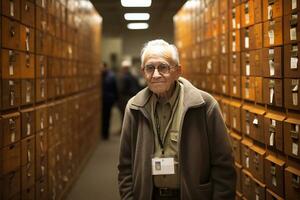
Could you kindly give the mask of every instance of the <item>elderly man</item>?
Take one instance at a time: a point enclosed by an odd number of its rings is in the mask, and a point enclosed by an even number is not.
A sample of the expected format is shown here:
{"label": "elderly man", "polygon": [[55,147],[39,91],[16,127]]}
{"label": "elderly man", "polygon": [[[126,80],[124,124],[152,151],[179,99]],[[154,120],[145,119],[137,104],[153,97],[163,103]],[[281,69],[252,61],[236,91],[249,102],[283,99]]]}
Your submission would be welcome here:
{"label": "elderly man", "polygon": [[141,69],[148,86],[128,101],[122,128],[118,170],[119,190],[122,199],[148,200],[153,199],[204,199],[225,200],[234,199],[236,177],[231,145],[227,134],[227,130],[221,115],[218,103],[211,95],[194,87],[189,81],[181,77],[181,68],[176,47],[159,39],[148,42],[142,50],[141,55]]}

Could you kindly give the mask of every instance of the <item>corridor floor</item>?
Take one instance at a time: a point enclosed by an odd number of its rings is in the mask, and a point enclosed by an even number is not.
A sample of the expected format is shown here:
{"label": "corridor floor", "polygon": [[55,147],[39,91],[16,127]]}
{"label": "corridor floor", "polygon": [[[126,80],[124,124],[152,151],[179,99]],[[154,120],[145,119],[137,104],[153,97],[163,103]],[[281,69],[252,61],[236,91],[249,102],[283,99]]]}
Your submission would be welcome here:
{"label": "corridor floor", "polygon": [[111,122],[110,139],[107,141],[100,141],[97,147],[91,156],[78,178],[70,192],[66,200],[116,200],[120,199],[118,191],[117,180],[117,167],[119,147],[119,141],[120,137],[119,135],[121,123],[120,115],[117,109],[115,107],[113,110]]}

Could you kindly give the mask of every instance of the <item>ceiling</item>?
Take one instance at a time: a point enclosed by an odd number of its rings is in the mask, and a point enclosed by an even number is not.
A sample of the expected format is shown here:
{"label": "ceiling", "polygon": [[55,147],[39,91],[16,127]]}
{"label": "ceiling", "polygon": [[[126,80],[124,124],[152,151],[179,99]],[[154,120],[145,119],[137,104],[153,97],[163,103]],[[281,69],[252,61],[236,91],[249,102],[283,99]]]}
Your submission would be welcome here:
{"label": "ceiling", "polygon": [[[139,31],[142,35],[143,31],[149,31],[155,34],[158,34],[164,31],[166,27],[173,28],[173,17],[181,7],[187,0],[152,0],[152,5],[148,8],[125,8],[121,6],[121,0],[91,0],[91,1],[96,9],[103,18],[103,34],[106,36],[119,37],[131,31]],[[147,30],[127,30],[127,24],[128,22],[124,19],[123,15],[128,12],[147,12],[150,14],[149,27]]]}

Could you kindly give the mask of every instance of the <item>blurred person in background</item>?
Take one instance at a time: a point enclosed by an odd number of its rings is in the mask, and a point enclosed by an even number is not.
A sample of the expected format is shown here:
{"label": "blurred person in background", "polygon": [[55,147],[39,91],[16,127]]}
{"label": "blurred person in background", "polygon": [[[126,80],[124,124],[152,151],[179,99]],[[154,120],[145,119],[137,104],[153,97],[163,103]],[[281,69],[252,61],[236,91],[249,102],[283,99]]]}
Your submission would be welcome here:
{"label": "blurred person in background", "polygon": [[102,102],[102,139],[104,140],[108,140],[109,138],[109,132],[110,126],[109,128],[111,115],[113,105],[117,102],[118,97],[118,93],[116,77],[114,72],[110,69],[108,67],[106,63],[104,61],[103,65],[102,78],[102,92],[103,97]]}
{"label": "blurred person in background", "polygon": [[130,70],[131,66],[131,62],[127,60],[123,60],[121,64],[120,75],[118,80],[119,96],[118,105],[121,112],[122,118],[123,118],[125,110],[126,105],[129,99],[135,95],[141,88],[138,81],[137,77],[136,77],[132,74]]}
{"label": "blurred person in background", "polygon": [[210,94],[198,89],[187,80],[181,77],[181,68],[177,48],[161,39],[148,42],[142,50],[141,55],[141,70],[148,86],[128,101],[122,126],[118,170],[119,190],[121,199],[149,200],[153,199],[158,200],[194,199],[201,200],[235,200],[236,175],[232,148],[225,124],[218,103]]}

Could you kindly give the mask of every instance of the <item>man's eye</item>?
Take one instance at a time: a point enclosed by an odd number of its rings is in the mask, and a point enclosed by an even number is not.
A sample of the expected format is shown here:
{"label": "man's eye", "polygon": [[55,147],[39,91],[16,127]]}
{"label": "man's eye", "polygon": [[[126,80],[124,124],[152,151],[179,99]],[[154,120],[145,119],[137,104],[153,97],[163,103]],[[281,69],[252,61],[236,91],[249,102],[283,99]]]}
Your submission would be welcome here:
{"label": "man's eye", "polygon": [[168,65],[159,65],[160,70],[164,70],[168,69]]}
{"label": "man's eye", "polygon": [[150,71],[155,69],[155,67],[151,65],[149,65],[145,67],[146,69],[146,70]]}

